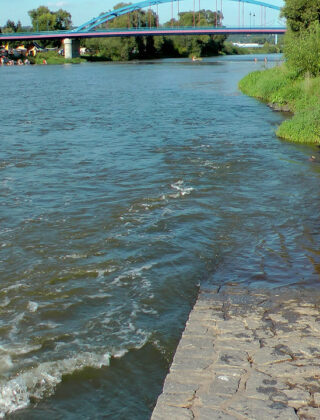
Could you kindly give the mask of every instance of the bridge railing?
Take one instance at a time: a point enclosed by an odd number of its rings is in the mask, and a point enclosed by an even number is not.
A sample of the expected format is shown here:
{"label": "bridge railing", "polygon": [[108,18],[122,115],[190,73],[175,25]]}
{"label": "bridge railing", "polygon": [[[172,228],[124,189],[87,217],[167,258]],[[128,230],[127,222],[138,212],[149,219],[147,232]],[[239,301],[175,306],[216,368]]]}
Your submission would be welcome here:
{"label": "bridge railing", "polygon": [[61,35],[66,34],[66,38],[69,33],[71,32],[68,30],[65,30],[61,31],[48,31],[28,32],[16,32],[4,33],[0,33],[0,39],[3,38],[7,38],[11,37],[14,38],[19,37],[23,38],[24,36],[28,37],[32,36],[31,35],[36,37],[37,36],[54,35],[52,34]]}
{"label": "bridge railing", "polygon": [[[97,33],[97,35],[103,33],[110,33],[127,32],[129,33],[138,31],[151,32],[164,32],[162,31],[170,32],[170,30],[175,31],[179,30],[183,31],[196,30],[217,30],[217,32],[227,30],[253,30],[266,29],[271,30],[284,29],[284,26],[278,26],[268,27],[256,25],[254,26],[246,27],[210,26],[171,26],[163,27],[165,26],[151,27],[131,27],[113,28],[95,29],[90,31],[91,34]],[[0,33],[0,38],[14,38],[18,37],[22,39],[26,37],[30,38],[30,36],[39,37],[37,36],[46,37],[44,36],[52,37],[52,35],[56,35],[60,37],[64,35],[66,38],[70,36],[75,37],[77,33],[79,36],[84,34],[88,34],[89,32],[85,31],[80,31],[76,33],[72,32],[72,30],[66,30],[62,31],[50,31],[28,32],[4,33]]]}

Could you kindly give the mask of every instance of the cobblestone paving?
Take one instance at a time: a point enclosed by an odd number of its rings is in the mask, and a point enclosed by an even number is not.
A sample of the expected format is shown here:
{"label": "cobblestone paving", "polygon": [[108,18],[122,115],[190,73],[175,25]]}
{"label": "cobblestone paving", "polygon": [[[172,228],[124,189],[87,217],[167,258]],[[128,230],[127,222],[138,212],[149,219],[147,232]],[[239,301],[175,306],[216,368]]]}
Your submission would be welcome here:
{"label": "cobblestone paving", "polygon": [[270,292],[246,290],[230,285],[216,292],[210,291],[202,291],[194,308],[191,313],[177,350],[171,367],[164,384],[163,392],[159,397],[151,419],[156,420],[171,420],[208,419],[212,420],[277,419],[285,420],[298,419],[320,420],[320,293],[309,291],[288,291],[284,289]]}

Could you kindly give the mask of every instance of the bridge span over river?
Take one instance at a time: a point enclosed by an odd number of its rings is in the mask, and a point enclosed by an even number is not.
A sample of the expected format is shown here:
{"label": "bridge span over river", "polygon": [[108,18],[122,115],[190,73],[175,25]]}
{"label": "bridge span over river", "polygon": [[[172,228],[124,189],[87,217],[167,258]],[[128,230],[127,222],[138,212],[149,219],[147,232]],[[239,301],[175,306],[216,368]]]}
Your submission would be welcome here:
{"label": "bridge span over river", "polygon": [[[171,11],[173,2],[179,3],[180,0],[146,0],[132,4],[110,11],[88,21],[74,29],[62,31],[52,31],[8,33],[0,34],[0,41],[22,41],[31,40],[60,39],[64,40],[66,58],[72,58],[79,55],[80,39],[86,38],[107,37],[156,36],[183,35],[219,35],[242,34],[282,34],[287,30],[284,25],[270,27],[266,26],[266,10],[269,9],[280,11],[280,7],[275,5],[256,0],[227,0],[238,3],[238,27],[229,27],[216,23],[216,25],[204,27],[200,26],[196,26],[195,13],[195,0],[193,13],[194,17],[193,21],[194,25],[190,27],[175,26],[163,27],[157,23],[156,27],[147,26],[141,27],[115,28],[103,28],[103,25],[107,25],[110,20],[125,14],[129,14],[137,10],[148,7],[157,6],[163,3],[171,3]],[[244,26],[244,11],[245,3],[260,7],[261,21],[261,26],[252,25],[248,26]],[[216,14],[220,13],[222,17],[223,0],[220,0],[220,9],[218,12],[218,0],[216,0]],[[242,15],[242,26],[241,23],[241,13]],[[199,1],[199,11],[200,9],[200,0]]]}

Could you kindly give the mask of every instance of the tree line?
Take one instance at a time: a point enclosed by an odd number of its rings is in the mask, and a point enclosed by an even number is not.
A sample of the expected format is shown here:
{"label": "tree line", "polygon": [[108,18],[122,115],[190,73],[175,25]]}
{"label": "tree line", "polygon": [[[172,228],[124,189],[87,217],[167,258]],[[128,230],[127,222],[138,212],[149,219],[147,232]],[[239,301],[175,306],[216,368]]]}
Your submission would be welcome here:
{"label": "tree line", "polygon": [[32,27],[23,27],[20,21],[16,23],[9,19],[4,27],[0,28],[1,33],[27,32],[32,31],[36,32],[41,31],[66,30],[71,28],[72,22],[71,18],[71,14],[65,10],[61,9],[55,12],[49,10],[49,8],[45,6],[41,6],[36,9],[30,10],[28,13],[31,19]]}
{"label": "tree line", "polygon": [[[216,55],[223,50],[224,46],[225,36],[205,36],[156,36],[112,38],[98,38],[88,39],[83,42],[84,46],[90,50],[96,52],[98,56],[108,60],[120,60],[141,59],[159,57],[171,57],[195,55],[199,57],[204,56]],[[103,25],[109,29],[115,28],[154,27],[158,26],[158,17],[154,11],[138,10],[130,14],[119,16]],[[197,14],[195,23],[200,26],[221,26],[223,17],[220,12],[216,13],[209,10],[200,10]],[[193,26],[194,22],[194,16],[193,12],[180,12],[178,18],[165,23],[163,26]],[[120,3],[115,6],[115,10],[128,4]]]}

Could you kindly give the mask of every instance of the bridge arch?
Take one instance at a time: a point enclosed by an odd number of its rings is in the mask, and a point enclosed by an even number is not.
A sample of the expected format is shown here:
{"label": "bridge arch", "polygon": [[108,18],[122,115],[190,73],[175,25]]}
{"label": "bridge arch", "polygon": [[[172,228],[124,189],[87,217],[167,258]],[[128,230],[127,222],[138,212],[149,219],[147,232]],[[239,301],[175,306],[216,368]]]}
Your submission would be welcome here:
{"label": "bridge arch", "polygon": [[[116,17],[144,8],[165,3],[169,3],[178,1],[180,0],[145,0],[140,2],[131,4],[127,6],[107,12],[99,16],[88,21],[74,29],[73,32],[86,32],[90,31],[96,27],[115,18]],[[230,1],[253,4],[254,5],[261,6],[272,9],[277,10],[282,9],[278,6],[277,6],[257,0],[228,0]]]}

